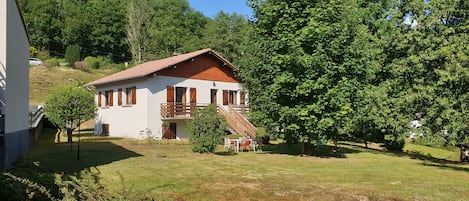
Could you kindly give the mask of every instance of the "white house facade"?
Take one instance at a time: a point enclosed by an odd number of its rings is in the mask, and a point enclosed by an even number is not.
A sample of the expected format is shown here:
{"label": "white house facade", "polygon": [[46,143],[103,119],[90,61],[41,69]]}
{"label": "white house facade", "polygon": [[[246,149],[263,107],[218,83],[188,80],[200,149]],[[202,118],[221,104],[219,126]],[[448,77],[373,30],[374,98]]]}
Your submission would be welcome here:
{"label": "white house facade", "polygon": [[29,133],[29,66],[28,62],[29,52],[29,43],[27,34],[19,8],[16,0],[4,0],[0,2],[0,112],[1,116],[0,131],[0,165],[2,169],[10,166],[15,161],[25,152],[29,149],[30,144]]}
{"label": "white house facade", "polygon": [[[187,122],[191,120],[194,109],[198,107],[203,107],[214,104],[219,106],[219,110],[228,111],[235,106],[237,108],[244,107],[247,102],[247,94],[243,89],[240,81],[235,77],[233,72],[234,66],[210,49],[206,49],[145,63],[87,84],[96,88],[96,102],[98,106],[98,111],[95,128],[95,133],[119,137],[138,138],[151,137],[173,139],[188,138],[189,134],[186,128]],[[247,128],[243,128],[239,131],[248,133]]]}

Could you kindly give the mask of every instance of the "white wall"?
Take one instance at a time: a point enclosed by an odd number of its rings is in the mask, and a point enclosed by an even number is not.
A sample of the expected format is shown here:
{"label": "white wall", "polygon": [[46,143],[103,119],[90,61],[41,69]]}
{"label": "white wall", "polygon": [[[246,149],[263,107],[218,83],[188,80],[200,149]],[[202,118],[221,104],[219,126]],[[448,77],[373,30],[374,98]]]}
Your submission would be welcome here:
{"label": "white wall", "polygon": [[28,122],[29,114],[29,65],[28,61],[29,55],[29,44],[27,35],[18,9],[15,0],[6,0],[7,4],[7,18],[6,41],[6,88],[5,92],[6,98],[6,107],[5,112],[6,116],[5,129],[6,133],[19,131],[30,128]]}
{"label": "white wall", "polygon": [[[190,101],[190,88],[196,88],[197,103],[204,103],[209,104],[210,102],[211,89],[217,89],[217,103],[222,105],[222,90],[231,90],[238,91],[242,89],[241,84],[237,83],[214,81],[198,80],[164,76],[155,76],[146,82],[145,87],[149,88],[151,94],[148,98],[149,107],[148,118],[149,122],[148,126],[152,131],[156,131],[156,133],[160,138],[162,135],[162,123],[160,111],[160,106],[162,103],[166,103],[166,86],[185,87],[187,88],[186,95],[186,100],[188,104]],[[183,138],[187,138],[189,135],[185,127],[185,122],[177,122],[177,137]],[[239,93],[237,93],[238,99],[239,104]]]}
{"label": "white wall", "polygon": [[7,11],[6,13],[7,7],[7,1],[0,1],[0,108],[3,114],[4,112],[4,104],[3,104],[6,100],[5,92],[6,88],[6,63],[7,37]]}
{"label": "white wall", "polygon": [[28,62],[29,52],[29,44],[27,35],[16,0],[4,0],[0,2],[0,104],[2,112],[5,116],[5,134],[0,145],[2,155],[0,165],[2,169],[10,166],[24,153],[28,150],[30,145],[29,128],[29,66]]}
{"label": "white wall", "polygon": [[[186,97],[186,101],[190,103],[190,88],[196,88],[197,92],[197,103],[210,103],[210,89],[218,89],[217,98],[217,103],[222,104],[222,90],[241,90],[241,85],[238,83],[232,83],[226,82],[198,80],[164,76],[155,76],[138,82],[130,82],[112,86],[97,88],[95,99],[96,103],[98,100],[97,95],[100,90],[102,93],[102,107],[98,109],[98,115],[96,121],[96,126],[101,127],[102,122],[110,124],[110,136],[136,138],[141,139],[140,131],[150,130],[152,135],[161,139],[163,133],[162,128],[162,123],[160,109],[162,103],[166,103],[166,86],[187,87]],[[118,106],[117,102],[118,98],[118,88],[122,88],[125,93],[125,88],[137,86],[137,104],[130,106]],[[188,120],[173,120],[177,125],[176,132],[178,138],[188,138],[189,134],[185,127]],[[113,106],[108,107],[104,107],[104,91],[114,89]],[[125,95],[124,94],[123,101],[125,105]]]}
{"label": "white wall", "polygon": [[[96,118],[96,126],[101,127],[103,122],[109,124],[110,135],[117,137],[140,138],[140,131],[144,131],[147,126],[147,113],[149,112],[147,108],[148,104],[147,101],[148,89],[142,86],[144,82],[131,82],[123,84],[101,88],[97,88],[97,91],[102,91],[102,107],[98,107],[98,114]],[[126,105],[125,89],[136,86],[136,105]],[[113,89],[113,106],[105,106],[104,92]],[[122,105],[118,106],[118,88],[122,88],[123,92],[122,101]],[[98,100],[97,93],[96,91],[95,99],[96,103]]]}

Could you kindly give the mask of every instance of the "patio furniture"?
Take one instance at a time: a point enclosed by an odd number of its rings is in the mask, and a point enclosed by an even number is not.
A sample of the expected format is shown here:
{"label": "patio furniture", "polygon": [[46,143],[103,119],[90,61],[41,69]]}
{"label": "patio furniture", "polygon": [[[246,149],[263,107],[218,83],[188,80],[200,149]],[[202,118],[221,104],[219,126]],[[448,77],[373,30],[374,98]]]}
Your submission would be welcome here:
{"label": "patio furniture", "polygon": [[231,150],[232,143],[230,139],[228,138],[224,138],[224,148],[228,148],[228,150]]}
{"label": "patio furniture", "polygon": [[252,139],[251,142],[251,146],[253,147],[253,151],[255,152],[257,151],[262,152],[262,145],[263,144],[259,143],[257,139]]}
{"label": "patio furniture", "polygon": [[245,150],[247,148],[250,152],[250,139],[244,138],[243,138],[240,144],[240,147],[244,148],[242,149]]}

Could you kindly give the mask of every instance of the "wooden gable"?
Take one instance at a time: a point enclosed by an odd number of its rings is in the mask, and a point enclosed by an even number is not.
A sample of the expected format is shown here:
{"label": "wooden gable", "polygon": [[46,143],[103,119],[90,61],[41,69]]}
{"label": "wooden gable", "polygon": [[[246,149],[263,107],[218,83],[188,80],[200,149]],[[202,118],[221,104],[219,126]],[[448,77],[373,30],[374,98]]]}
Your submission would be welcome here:
{"label": "wooden gable", "polygon": [[167,68],[162,70],[158,72],[158,75],[162,75],[169,76],[185,78],[196,79],[200,80],[219,81],[237,83],[241,82],[235,77],[233,69],[225,64],[220,60],[214,56],[209,54],[203,54],[192,59]]}

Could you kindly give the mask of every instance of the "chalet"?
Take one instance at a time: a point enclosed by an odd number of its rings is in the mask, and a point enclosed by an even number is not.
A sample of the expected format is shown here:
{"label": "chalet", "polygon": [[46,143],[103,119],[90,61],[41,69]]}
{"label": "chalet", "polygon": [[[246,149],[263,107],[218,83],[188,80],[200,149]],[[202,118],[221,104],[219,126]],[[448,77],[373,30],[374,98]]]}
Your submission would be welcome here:
{"label": "chalet", "polygon": [[247,94],[243,89],[240,80],[235,77],[233,65],[214,51],[210,49],[205,49],[144,63],[86,84],[86,86],[94,86],[96,90],[95,98],[98,108],[98,112],[95,124],[95,133],[119,137],[140,138],[149,135],[159,138],[177,139],[190,137],[186,128],[187,123],[192,118],[194,109],[214,104],[218,106],[218,111],[225,116],[233,132],[255,136],[256,129],[242,114],[247,105]]}
{"label": "chalet", "polygon": [[23,154],[29,149],[31,142],[29,134],[29,67],[28,63],[29,51],[29,45],[27,33],[23,22],[18,3],[16,0],[4,0],[0,2],[0,168],[7,168]]}

